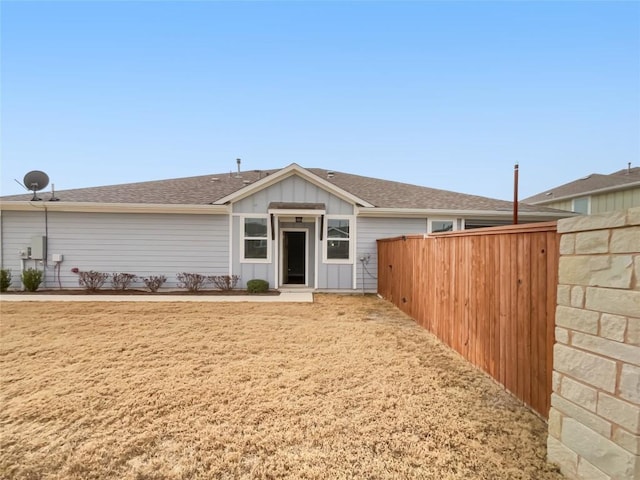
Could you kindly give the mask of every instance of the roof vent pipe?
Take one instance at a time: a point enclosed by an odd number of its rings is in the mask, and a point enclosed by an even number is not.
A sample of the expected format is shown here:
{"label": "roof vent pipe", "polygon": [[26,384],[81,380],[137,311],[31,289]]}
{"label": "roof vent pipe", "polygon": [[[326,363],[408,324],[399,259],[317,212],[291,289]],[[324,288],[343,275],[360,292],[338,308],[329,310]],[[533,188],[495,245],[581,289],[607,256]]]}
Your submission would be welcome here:
{"label": "roof vent pipe", "polygon": [[237,173],[236,177],[239,178],[241,177],[241,159],[239,158],[236,159],[237,165]]}
{"label": "roof vent pipe", "polygon": [[628,168],[627,173],[630,174],[631,174],[631,162],[628,162]]}

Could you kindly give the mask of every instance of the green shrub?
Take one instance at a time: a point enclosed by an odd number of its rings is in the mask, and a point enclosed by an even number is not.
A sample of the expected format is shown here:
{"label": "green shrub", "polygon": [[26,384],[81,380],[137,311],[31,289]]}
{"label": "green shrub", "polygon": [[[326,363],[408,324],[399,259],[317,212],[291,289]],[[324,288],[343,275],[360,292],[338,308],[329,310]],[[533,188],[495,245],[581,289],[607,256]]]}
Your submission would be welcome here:
{"label": "green shrub", "polygon": [[266,293],[269,289],[269,284],[267,281],[260,279],[252,279],[247,282],[247,289],[249,293]]}
{"label": "green shrub", "polygon": [[0,292],[6,292],[10,286],[11,284],[12,275],[11,274],[11,270],[7,269],[1,269],[0,272]]}
{"label": "green shrub", "polygon": [[38,289],[42,282],[43,278],[43,272],[39,270],[32,268],[28,268],[21,273],[21,279],[25,289],[29,292],[34,292]]}

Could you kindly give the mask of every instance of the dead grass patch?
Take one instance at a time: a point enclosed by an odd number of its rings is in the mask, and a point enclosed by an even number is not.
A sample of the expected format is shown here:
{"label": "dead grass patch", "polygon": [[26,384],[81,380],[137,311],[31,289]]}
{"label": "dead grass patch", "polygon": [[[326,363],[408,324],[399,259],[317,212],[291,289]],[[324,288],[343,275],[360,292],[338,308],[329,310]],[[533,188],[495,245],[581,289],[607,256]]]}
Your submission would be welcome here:
{"label": "dead grass patch", "polygon": [[376,297],[317,295],[315,304],[135,303],[2,303],[1,346],[0,477],[20,479],[267,479],[271,478],[330,479],[561,479],[556,470],[545,463],[546,424],[479,372],[392,306]]}

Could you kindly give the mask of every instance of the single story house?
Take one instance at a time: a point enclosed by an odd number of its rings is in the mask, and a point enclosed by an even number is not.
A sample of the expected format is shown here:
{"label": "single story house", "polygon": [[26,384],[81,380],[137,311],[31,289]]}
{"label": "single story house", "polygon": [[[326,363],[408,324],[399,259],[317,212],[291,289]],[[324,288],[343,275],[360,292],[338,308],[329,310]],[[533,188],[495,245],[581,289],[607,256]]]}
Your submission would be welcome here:
{"label": "single story house", "polygon": [[640,206],[640,167],[632,168],[630,163],[628,168],[606,175],[594,173],[571,182],[550,189],[523,200],[525,203],[574,212],[582,214],[597,214]]}
{"label": "single story house", "polygon": [[[403,235],[511,224],[512,202],[435,189],[292,164],[282,169],[231,173],[60,191],[38,194],[41,200],[34,201],[31,194],[0,197],[1,266],[14,272],[12,288],[20,288],[19,271],[33,266],[45,270],[45,288],[78,288],[78,277],[71,270],[132,273],[139,276],[166,275],[168,289],[177,287],[176,273],[187,272],[215,275],[239,275],[241,288],[251,279],[267,279],[271,288],[302,287],[324,291],[377,291],[376,239]],[[521,223],[554,220],[571,214],[546,208],[520,204],[518,213]]]}

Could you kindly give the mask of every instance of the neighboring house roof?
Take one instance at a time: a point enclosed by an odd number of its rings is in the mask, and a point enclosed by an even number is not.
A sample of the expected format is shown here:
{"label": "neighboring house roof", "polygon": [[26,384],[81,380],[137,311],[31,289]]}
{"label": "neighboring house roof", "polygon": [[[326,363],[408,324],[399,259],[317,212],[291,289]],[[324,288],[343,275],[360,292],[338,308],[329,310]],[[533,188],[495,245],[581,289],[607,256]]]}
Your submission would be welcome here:
{"label": "neighboring house roof", "polygon": [[[511,212],[512,202],[485,197],[465,194],[317,168],[306,169],[293,164],[283,169],[243,171],[239,174],[229,173],[116,185],[56,191],[57,203],[70,202],[118,204],[193,205],[216,205],[244,197],[269,184],[270,177],[278,178],[285,172],[301,174],[310,180],[350,199],[360,206],[371,208],[398,209],[422,209],[454,211],[498,211]],[[559,214],[558,210],[519,204],[519,212]],[[32,194],[1,196],[2,202],[30,201]],[[51,193],[39,192],[38,196],[47,202],[51,197]]]}
{"label": "neighboring house roof", "polygon": [[525,199],[522,201],[531,204],[541,204],[554,202],[560,200],[586,196],[593,194],[619,190],[624,190],[640,186],[640,167],[635,167],[622,170],[606,175],[595,173],[563,185],[548,190]]}

